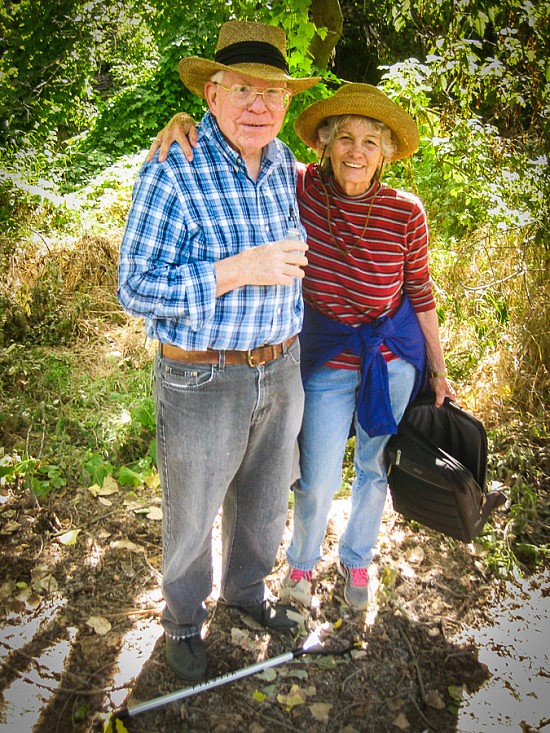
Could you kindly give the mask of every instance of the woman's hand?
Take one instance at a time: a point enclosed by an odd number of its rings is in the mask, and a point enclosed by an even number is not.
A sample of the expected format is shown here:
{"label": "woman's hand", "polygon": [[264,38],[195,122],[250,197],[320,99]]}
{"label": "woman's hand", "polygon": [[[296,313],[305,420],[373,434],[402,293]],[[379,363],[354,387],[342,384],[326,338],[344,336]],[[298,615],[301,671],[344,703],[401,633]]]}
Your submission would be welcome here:
{"label": "woman's hand", "polygon": [[456,394],[453,388],[447,380],[446,374],[441,376],[430,377],[430,385],[432,390],[435,394],[435,404],[439,407],[443,405],[445,397],[449,397],[451,400],[456,401]]}
{"label": "woman's hand", "polygon": [[158,161],[161,162],[165,161],[172,142],[177,142],[181,147],[186,159],[191,162],[193,158],[193,153],[192,148],[196,145],[197,139],[197,131],[196,124],[192,117],[185,113],[177,113],[157,135],[152,141],[146,159],[147,162],[151,162],[157,150],[160,149]]}

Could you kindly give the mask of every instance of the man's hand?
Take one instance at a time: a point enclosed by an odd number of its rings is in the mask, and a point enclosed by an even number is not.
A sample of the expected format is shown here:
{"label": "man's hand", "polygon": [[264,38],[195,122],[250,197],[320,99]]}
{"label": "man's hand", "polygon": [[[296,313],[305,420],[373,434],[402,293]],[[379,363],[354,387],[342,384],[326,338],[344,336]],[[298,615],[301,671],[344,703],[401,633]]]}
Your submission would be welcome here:
{"label": "man's hand", "polygon": [[302,279],[304,275],[303,269],[308,263],[305,253],[309,246],[303,241],[286,239],[257,246],[215,263],[217,287],[216,295],[221,295],[233,289],[247,285],[274,285],[291,286],[295,279]]}
{"label": "man's hand", "polygon": [[181,147],[185,157],[190,163],[193,159],[193,153],[192,148],[197,144],[197,129],[193,118],[185,113],[177,113],[157,135],[152,141],[146,159],[147,162],[151,162],[157,150],[160,148],[158,160],[161,162],[165,161],[172,142],[178,142]]}

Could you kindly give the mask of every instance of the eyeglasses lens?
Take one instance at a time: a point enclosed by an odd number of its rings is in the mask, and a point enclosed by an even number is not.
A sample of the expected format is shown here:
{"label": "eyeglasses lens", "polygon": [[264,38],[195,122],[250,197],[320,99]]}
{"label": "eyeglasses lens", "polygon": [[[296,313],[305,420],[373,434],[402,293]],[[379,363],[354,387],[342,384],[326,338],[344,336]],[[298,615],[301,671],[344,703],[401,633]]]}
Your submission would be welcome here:
{"label": "eyeglasses lens", "polygon": [[240,107],[247,107],[252,105],[258,95],[263,96],[266,107],[275,111],[281,111],[286,109],[290,101],[291,96],[288,90],[280,88],[274,88],[261,91],[249,86],[241,85],[234,85],[228,89],[233,105]]}

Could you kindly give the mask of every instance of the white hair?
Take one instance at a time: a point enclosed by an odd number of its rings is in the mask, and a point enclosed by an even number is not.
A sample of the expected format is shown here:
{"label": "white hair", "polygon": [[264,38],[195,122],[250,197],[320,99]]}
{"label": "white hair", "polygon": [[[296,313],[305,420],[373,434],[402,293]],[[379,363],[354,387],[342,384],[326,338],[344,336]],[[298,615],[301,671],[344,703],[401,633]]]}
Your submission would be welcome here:
{"label": "white hair", "polygon": [[[350,114],[344,115],[336,115],[328,117],[324,122],[317,130],[317,137],[322,147],[330,147],[341,127],[349,121],[358,119],[366,121],[373,131],[380,133],[380,140],[384,162],[390,160],[396,151],[396,147],[391,128],[378,120],[366,116]],[[323,165],[329,165],[329,159],[324,157]]]}

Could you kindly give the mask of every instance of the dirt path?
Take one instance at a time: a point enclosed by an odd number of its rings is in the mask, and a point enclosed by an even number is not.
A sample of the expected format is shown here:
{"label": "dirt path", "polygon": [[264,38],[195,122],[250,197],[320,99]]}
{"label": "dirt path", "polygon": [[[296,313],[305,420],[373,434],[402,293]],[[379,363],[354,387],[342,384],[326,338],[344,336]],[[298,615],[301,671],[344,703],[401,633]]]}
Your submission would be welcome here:
{"label": "dirt path", "polygon": [[[314,576],[318,606],[306,612],[299,636],[269,634],[233,610],[215,603],[216,588],[208,605],[209,679],[291,650],[323,622],[331,627],[333,643],[356,642],[356,650],[344,656],[306,657],[130,719],[124,727],[134,733],[197,731],[220,733],[298,730],[381,733],[399,731],[542,731],[548,723],[544,711],[544,689],[548,694],[548,633],[544,634],[548,616],[548,576],[525,588],[506,612],[519,623],[515,638],[496,639],[505,622],[494,609],[504,598],[514,598],[502,582],[485,576],[474,545],[464,545],[428,531],[414,530],[387,506],[376,564],[379,576],[378,613],[351,614],[342,597],[342,580],[334,570],[337,538],[348,511],[347,500],[335,502],[325,555]],[[0,511],[0,630],[1,670],[0,733],[85,733],[104,729],[109,713],[123,704],[131,691],[130,704],[164,695],[182,686],[164,662],[162,631],[158,621],[162,603],[158,585],[160,564],[160,502],[157,489],[148,489],[141,497],[114,486],[102,496],[87,489],[57,494],[40,506],[24,489],[3,496]],[[505,696],[497,728],[492,728],[499,702],[478,706],[492,686]],[[497,669],[497,659],[514,660],[514,675],[520,675],[527,689]],[[286,569],[282,552],[269,583],[275,592]],[[536,614],[520,613],[528,597],[541,603]],[[509,697],[516,701],[514,715],[508,714]]]}

